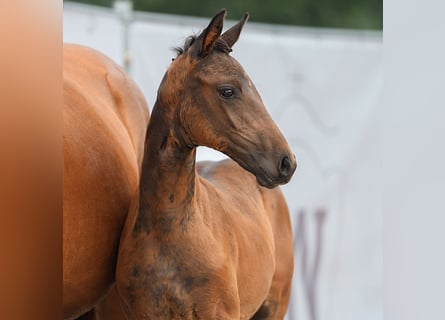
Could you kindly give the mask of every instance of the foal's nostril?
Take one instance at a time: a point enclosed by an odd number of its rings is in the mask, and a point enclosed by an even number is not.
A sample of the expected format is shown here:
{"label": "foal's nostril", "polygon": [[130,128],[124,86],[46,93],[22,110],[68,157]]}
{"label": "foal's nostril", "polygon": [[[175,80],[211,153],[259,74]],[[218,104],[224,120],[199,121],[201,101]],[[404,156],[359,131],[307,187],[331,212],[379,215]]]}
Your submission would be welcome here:
{"label": "foal's nostril", "polygon": [[288,175],[291,169],[291,162],[289,158],[290,157],[283,155],[285,156],[282,156],[279,166],[279,171],[282,176],[284,176]]}

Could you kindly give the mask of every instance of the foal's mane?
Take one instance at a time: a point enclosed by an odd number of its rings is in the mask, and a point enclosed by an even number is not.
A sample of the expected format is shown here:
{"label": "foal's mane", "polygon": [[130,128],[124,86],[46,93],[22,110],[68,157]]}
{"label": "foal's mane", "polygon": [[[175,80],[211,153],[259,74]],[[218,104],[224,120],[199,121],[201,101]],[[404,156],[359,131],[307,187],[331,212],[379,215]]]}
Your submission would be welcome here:
{"label": "foal's mane", "polygon": [[[188,37],[187,37],[182,47],[177,47],[173,50],[177,53],[177,57],[185,53],[192,45],[198,38],[198,36],[197,35],[193,35]],[[232,50],[223,38],[219,37],[215,43],[214,48],[216,50],[225,53],[229,54]]]}

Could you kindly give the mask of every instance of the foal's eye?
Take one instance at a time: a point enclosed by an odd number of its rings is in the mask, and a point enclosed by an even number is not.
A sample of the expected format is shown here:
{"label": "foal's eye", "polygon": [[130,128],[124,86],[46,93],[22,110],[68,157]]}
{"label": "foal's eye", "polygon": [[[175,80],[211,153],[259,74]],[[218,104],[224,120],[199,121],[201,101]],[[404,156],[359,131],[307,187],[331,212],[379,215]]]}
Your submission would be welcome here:
{"label": "foal's eye", "polygon": [[222,87],[218,89],[219,95],[223,98],[227,99],[234,98],[235,96],[235,90],[233,88],[229,87]]}

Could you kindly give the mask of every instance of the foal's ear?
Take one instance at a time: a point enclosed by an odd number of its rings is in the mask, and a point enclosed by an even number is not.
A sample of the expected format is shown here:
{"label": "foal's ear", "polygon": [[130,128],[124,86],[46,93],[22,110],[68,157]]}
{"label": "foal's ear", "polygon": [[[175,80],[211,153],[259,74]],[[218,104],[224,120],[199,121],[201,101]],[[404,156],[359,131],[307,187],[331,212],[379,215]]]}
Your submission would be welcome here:
{"label": "foal's ear", "polygon": [[225,33],[221,35],[221,38],[223,38],[230,48],[236,43],[242,30],[244,25],[248,19],[250,15],[246,12],[240,21],[225,32]]}
{"label": "foal's ear", "polygon": [[198,39],[202,40],[201,41],[200,56],[203,57],[207,56],[211,51],[218,38],[219,38],[222,32],[223,26],[224,18],[226,14],[226,9],[222,9],[221,11],[214,16],[209,24],[205,30],[201,34]]}

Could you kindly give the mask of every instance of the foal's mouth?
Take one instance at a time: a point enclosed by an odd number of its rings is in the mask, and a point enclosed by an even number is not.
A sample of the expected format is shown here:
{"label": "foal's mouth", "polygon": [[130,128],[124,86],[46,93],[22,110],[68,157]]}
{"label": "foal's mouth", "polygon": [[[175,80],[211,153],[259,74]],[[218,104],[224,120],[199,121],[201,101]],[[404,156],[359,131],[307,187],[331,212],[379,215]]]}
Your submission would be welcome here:
{"label": "foal's mouth", "polygon": [[226,150],[222,151],[235,161],[243,168],[248,171],[256,177],[257,182],[260,186],[265,187],[271,189],[276,187],[280,185],[288,183],[292,177],[294,172],[296,168],[296,162],[290,160],[288,172],[285,172],[285,174],[279,172],[279,170],[268,161],[259,157],[255,157],[251,154],[246,155],[241,152],[237,153],[233,152],[229,152]]}
{"label": "foal's mouth", "polygon": [[264,170],[265,169],[260,168],[261,172],[255,175],[258,183],[261,186],[269,188],[273,188],[277,186],[277,184],[273,183],[273,181],[270,177]]}
{"label": "foal's mouth", "polygon": [[280,177],[275,179],[271,178],[264,168],[260,167],[259,166],[259,170],[260,171],[255,174],[258,184],[261,186],[269,188],[274,188],[280,185],[288,183],[292,175],[285,177]]}

